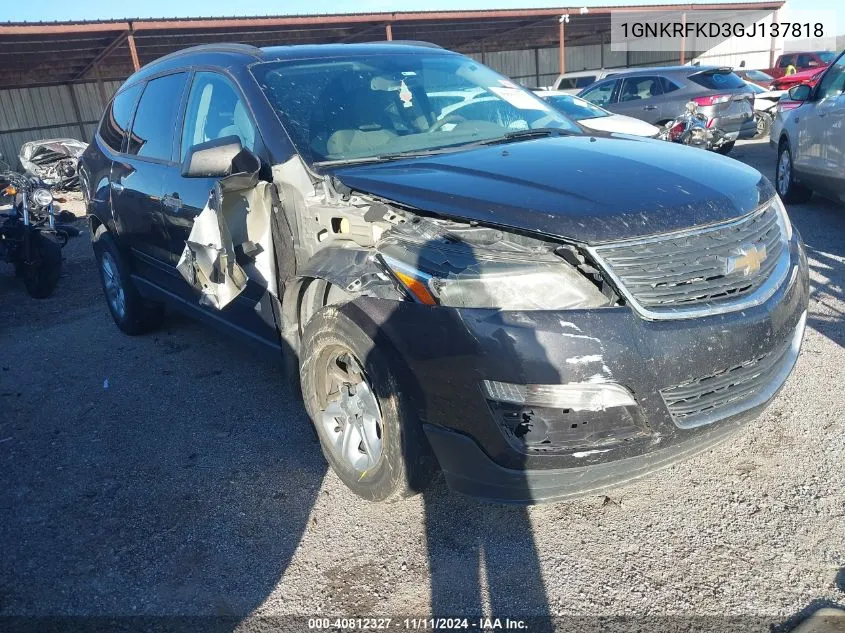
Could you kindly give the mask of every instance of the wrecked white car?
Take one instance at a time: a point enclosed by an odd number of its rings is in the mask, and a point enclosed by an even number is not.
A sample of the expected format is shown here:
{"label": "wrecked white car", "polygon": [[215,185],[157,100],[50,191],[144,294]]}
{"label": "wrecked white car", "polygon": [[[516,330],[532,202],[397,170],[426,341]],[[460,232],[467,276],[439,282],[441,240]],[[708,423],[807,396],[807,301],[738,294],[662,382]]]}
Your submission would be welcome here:
{"label": "wrecked white car", "polygon": [[[784,384],[798,356],[806,319],[809,274],[803,246],[770,182],[755,170],[720,156],[648,139],[588,132],[532,94],[471,59],[433,46],[385,43],[264,48],[235,45],[200,46],[165,57],[135,73],[116,94],[81,162],[81,175],[104,292],[114,321],[128,335],[148,332],[160,323],[165,305],[188,312],[284,359],[299,384],[328,463],[352,490],[370,500],[396,500],[422,490],[439,468],[452,489],[481,498],[522,503],[557,500],[634,479],[712,446],[761,412]],[[462,93],[470,104],[450,114],[445,107]]]}
{"label": "wrecked white car", "polygon": [[79,188],[78,165],[78,160],[87,147],[86,143],[71,138],[60,138],[26,142],[21,147],[19,158],[22,167],[27,174],[37,177],[52,189],[70,190]]}

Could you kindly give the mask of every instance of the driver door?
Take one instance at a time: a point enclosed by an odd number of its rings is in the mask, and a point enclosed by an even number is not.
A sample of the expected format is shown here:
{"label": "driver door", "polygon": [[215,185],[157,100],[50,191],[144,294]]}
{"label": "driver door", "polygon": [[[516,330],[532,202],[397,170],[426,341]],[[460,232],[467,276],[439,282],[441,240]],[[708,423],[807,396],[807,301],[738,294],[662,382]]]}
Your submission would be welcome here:
{"label": "driver door", "polygon": [[[247,103],[233,83],[222,74],[208,71],[195,72],[192,80],[182,123],[178,162],[169,170],[164,186],[162,209],[169,237],[169,254],[172,265],[176,266],[184,250],[196,218],[205,208],[217,178],[186,178],[181,175],[181,165],[190,147],[212,140],[235,136],[239,138],[242,146],[261,156],[264,151]],[[237,262],[247,273],[248,279],[246,287],[231,303],[220,310],[205,306],[202,308],[217,318],[221,318],[245,333],[273,342],[278,342],[278,333],[255,308],[268,289],[253,269],[253,260],[243,250],[240,242],[235,249]],[[176,293],[192,303],[197,301],[196,291],[179,277]]]}
{"label": "driver door", "polygon": [[845,86],[845,59],[841,56],[824,75],[812,100],[805,103],[791,114],[795,119],[797,134],[798,155],[795,159],[796,167],[805,173],[807,178],[816,181],[816,185],[827,189],[839,182],[840,188],[845,166],[842,147],[845,147],[845,98],[842,91]]}

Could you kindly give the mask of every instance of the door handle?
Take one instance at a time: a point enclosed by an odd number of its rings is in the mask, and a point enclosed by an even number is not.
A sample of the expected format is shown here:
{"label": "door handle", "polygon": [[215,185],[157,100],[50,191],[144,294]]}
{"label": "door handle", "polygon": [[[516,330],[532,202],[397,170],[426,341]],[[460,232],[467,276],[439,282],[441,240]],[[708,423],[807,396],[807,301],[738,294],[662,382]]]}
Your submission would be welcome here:
{"label": "door handle", "polygon": [[657,107],[653,105],[643,106],[643,110],[656,110],[657,108]]}
{"label": "door handle", "polygon": [[172,195],[165,195],[162,199],[162,203],[175,211],[179,211],[183,206],[180,198],[177,193]]}
{"label": "door handle", "polygon": [[124,187],[121,183],[117,182],[112,182],[111,185],[113,191],[118,194],[122,193],[124,189]]}

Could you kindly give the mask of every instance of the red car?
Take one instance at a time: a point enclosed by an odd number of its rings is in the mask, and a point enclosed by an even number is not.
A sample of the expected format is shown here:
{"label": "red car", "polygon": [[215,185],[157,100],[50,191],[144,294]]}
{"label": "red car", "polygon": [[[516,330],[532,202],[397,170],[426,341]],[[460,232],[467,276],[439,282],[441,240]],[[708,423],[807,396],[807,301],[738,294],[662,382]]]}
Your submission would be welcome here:
{"label": "red car", "polygon": [[813,86],[823,74],[827,66],[820,68],[814,68],[794,73],[789,75],[785,75],[774,80],[771,85],[771,90],[787,90],[793,86],[801,84],[805,84]]}

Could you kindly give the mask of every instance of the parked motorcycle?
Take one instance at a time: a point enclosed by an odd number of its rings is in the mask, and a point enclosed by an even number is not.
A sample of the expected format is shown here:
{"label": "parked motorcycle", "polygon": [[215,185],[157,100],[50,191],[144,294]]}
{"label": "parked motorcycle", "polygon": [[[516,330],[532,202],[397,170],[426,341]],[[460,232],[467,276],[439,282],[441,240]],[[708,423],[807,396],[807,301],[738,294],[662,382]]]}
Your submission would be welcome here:
{"label": "parked motorcycle", "polygon": [[68,224],[76,218],[71,212],[59,210],[51,190],[38,178],[13,172],[0,173],[0,192],[13,200],[9,210],[0,211],[0,259],[14,265],[17,276],[22,278],[28,293],[35,298],[45,298],[51,295],[57,285],[60,274],[62,261],[61,250],[71,237],[79,236],[80,230]]}
{"label": "parked motorcycle", "polygon": [[724,134],[716,128],[707,128],[708,118],[698,110],[698,105],[691,101],[686,104],[684,111],[680,116],[664,125],[658,137],[660,139],[710,150],[716,148],[720,143]]}

